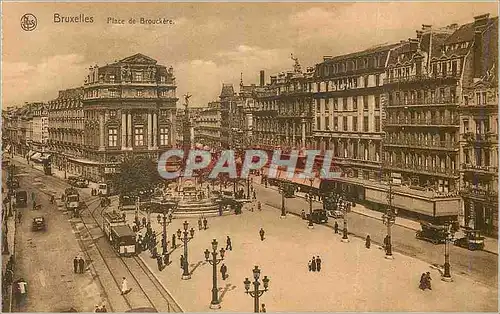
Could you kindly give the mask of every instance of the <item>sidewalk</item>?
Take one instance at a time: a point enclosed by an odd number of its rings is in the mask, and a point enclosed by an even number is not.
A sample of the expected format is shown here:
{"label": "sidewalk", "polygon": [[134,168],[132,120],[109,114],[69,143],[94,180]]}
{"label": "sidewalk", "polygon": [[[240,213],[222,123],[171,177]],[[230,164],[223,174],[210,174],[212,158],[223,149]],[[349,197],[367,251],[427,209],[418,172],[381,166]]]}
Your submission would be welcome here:
{"label": "sidewalk", "polygon": [[[196,219],[187,220],[190,227],[195,227],[195,235],[188,245],[188,258],[192,275],[191,280],[181,280],[180,255],[184,254],[182,245],[172,252],[170,258],[171,264],[161,271],[157,269],[156,260],[151,258],[149,252],[142,252],[140,256],[183,308],[187,312],[209,312],[212,284],[212,266],[204,260],[204,251],[211,248],[211,240],[215,238],[219,243],[218,248],[226,247],[226,235],[231,237],[233,250],[227,251],[223,262],[228,268],[229,277],[224,282],[221,278],[219,263],[217,270],[219,293],[222,299],[220,312],[250,312],[253,308],[253,299],[245,293],[243,282],[247,277],[251,279],[253,266],[258,265],[261,270],[261,280],[265,275],[270,279],[269,290],[262,295],[259,303],[265,303],[269,312],[292,311],[296,312],[325,311],[420,311],[424,312],[445,311],[497,311],[497,290],[455,273],[453,283],[441,282],[439,272],[423,261],[396,253],[394,260],[385,260],[383,251],[374,244],[371,249],[366,249],[363,240],[351,236],[350,243],[340,242],[341,236],[333,234],[329,228],[318,226],[311,230],[304,227],[302,219],[291,215],[284,219],[271,207],[264,205],[262,211],[251,212],[244,210],[242,214],[210,218],[208,222],[208,230],[198,230]],[[421,272],[430,271],[433,279],[433,291],[420,291],[418,287]],[[321,273],[307,271],[307,263],[310,258],[318,255],[323,260]],[[184,221],[179,219],[172,222],[167,228],[167,239],[171,240],[172,235]],[[162,226],[152,219],[152,225],[161,244]],[[265,240],[261,241],[258,234],[260,227],[266,231]],[[132,222],[134,214],[128,213],[127,218]],[[470,295],[474,295],[474,302],[470,302]],[[337,297],[332,298],[332,291]]]}
{"label": "sidewalk", "polygon": [[[12,217],[7,218],[6,223],[8,229],[7,238],[8,246],[8,250],[9,254],[2,255],[2,276],[4,275],[7,269],[7,264],[12,255],[14,262],[12,266],[12,280],[15,281],[16,280],[15,275],[16,263],[15,244],[16,226],[16,222],[15,218],[16,216],[16,212],[13,207],[12,212]],[[12,285],[9,285],[9,289],[7,295],[3,296],[3,301],[8,302],[5,304],[3,303],[2,310],[6,312],[12,312],[12,308],[13,304],[12,299]],[[2,238],[2,254],[4,249],[3,244],[3,238]],[[2,201],[4,197],[5,197],[6,193],[2,193]],[[2,227],[4,223],[2,220]],[[2,237],[3,237],[3,232],[2,233]],[[8,207],[6,210],[8,211]]]}
{"label": "sidewalk", "polygon": [[[356,207],[351,207],[351,211],[364,216],[376,219],[382,221],[383,213],[377,211],[371,210],[360,204],[356,204]],[[395,223],[397,225],[409,229],[417,231],[421,229],[420,223],[406,218],[397,217]],[[498,255],[499,247],[498,239],[487,237],[485,239],[485,246],[483,250],[490,253]],[[296,192],[295,195],[304,199],[306,199],[306,193]],[[270,189],[278,191],[279,189],[274,186],[268,185],[267,189]],[[316,204],[321,204],[323,203],[315,200],[313,202]],[[264,185],[260,183],[254,182],[254,184]]]}

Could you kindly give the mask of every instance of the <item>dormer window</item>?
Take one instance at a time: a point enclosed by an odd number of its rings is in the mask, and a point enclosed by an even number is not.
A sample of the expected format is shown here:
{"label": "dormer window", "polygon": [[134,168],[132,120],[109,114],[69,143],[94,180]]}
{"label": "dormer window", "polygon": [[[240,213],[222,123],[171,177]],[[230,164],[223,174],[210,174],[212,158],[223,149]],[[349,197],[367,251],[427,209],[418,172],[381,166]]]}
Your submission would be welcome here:
{"label": "dormer window", "polygon": [[163,83],[167,82],[166,81],[166,77],[165,76],[161,76],[160,78],[160,82]]}
{"label": "dormer window", "polygon": [[115,76],[114,75],[110,75],[109,77],[109,81],[110,83],[114,83],[115,81]]}

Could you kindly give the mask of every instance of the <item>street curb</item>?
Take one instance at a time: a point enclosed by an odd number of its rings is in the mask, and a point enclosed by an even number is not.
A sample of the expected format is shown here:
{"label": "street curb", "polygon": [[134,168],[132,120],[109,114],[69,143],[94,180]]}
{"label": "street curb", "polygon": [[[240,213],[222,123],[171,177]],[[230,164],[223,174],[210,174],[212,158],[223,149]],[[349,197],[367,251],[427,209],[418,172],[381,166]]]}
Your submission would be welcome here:
{"label": "street curb", "polygon": [[147,268],[149,271],[153,276],[167,292],[181,310],[183,314],[184,313],[187,312],[182,308],[181,304],[177,301],[173,295],[167,288],[163,283],[152,270],[150,266],[145,262],[143,257],[139,254],[137,256]]}
{"label": "street curb", "polygon": [[[351,209],[351,211],[357,214],[374,219],[381,221],[382,221],[382,219],[375,217],[372,216],[362,212],[356,211],[355,209]],[[415,231],[419,231],[419,229],[417,229],[400,224],[399,225],[396,221],[395,225],[402,227],[406,229]],[[482,251],[498,256],[499,254],[498,252],[490,251],[492,250],[483,249]],[[269,186],[267,187],[271,189],[276,191],[278,190],[271,186]],[[297,197],[301,197],[299,198],[305,199],[305,196],[295,195]],[[267,204],[272,207],[274,207],[273,205],[266,203]],[[299,215],[294,213],[290,213],[299,216],[301,215]],[[256,183],[258,184],[262,186],[264,186],[260,183]]]}

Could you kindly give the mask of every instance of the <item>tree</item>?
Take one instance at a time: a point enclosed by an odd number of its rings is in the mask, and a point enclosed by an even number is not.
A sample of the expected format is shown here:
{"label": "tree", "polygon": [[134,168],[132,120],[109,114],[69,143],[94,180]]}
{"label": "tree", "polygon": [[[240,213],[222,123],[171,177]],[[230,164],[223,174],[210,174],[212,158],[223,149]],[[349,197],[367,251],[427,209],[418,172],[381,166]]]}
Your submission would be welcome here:
{"label": "tree", "polygon": [[158,173],[157,166],[155,162],[148,158],[140,156],[132,156],[134,157],[126,158],[121,164],[119,173],[114,178],[114,185],[120,195],[137,195],[142,191],[146,191],[153,190],[158,184],[162,182],[160,175]]}

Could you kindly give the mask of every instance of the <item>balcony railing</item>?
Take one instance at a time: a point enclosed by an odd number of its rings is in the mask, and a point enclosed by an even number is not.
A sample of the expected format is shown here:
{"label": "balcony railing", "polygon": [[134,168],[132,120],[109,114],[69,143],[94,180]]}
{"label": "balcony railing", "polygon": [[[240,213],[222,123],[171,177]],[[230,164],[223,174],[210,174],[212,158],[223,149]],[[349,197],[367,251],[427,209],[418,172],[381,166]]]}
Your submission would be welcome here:
{"label": "balcony railing", "polygon": [[489,173],[495,174],[498,173],[498,167],[492,166],[485,166],[481,165],[481,166],[469,164],[464,163],[463,165],[462,163],[462,169],[464,169],[466,171],[478,172]]}
{"label": "balcony railing", "polygon": [[389,169],[396,169],[401,171],[412,172],[419,172],[429,174],[441,174],[451,176],[459,176],[459,170],[452,169],[445,167],[444,168],[421,165],[410,164],[398,163],[387,163],[383,166]]}
{"label": "balcony railing", "polygon": [[458,97],[447,97],[449,98],[427,99],[415,99],[404,101],[388,101],[388,106],[391,107],[395,107],[416,106],[428,106],[444,104],[456,104],[460,101]]}
{"label": "balcony railing", "polygon": [[446,118],[440,119],[434,118],[436,119],[387,119],[386,122],[387,125],[394,125],[403,126],[407,125],[438,126],[459,126],[459,119],[457,118]]}
{"label": "balcony railing", "polygon": [[408,76],[396,77],[392,77],[384,79],[384,84],[402,83],[409,82],[415,82],[427,80],[440,79],[457,79],[461,78],[459,73],[450,71],[451,72],[441,73],[437,73],[430,75],[416,75]]}
{"label": "balcony railing", "polygon": [[420,148],[435,149],[450,149],[454,150],[459,148],[459,143],[450,141],[442,141],[420,140],[422,141],[415,140],[387,139],[384,141],[384,145],[392,145],[412,147]]}
{"label": "balcony railing", "polygon": [[498,195],[498,191],[492,190],[476,187],[472,187],[468,186],[461,190],[461,194],[465,196],[472,196],[481,198],[486,199],[488,198],[497,199]]}
{"label": "balcony railing", "polygon": [[498,142],[498,134],[492,133],[494,132],[489,132],[485,134],[483,133],[479,133],[467,132],[462,135],[464,139],[468,142],[479,143],[483,143]]}

